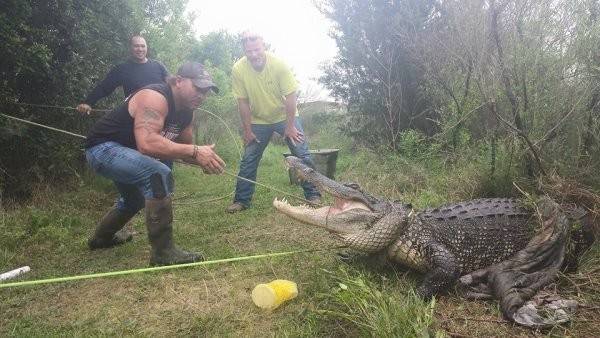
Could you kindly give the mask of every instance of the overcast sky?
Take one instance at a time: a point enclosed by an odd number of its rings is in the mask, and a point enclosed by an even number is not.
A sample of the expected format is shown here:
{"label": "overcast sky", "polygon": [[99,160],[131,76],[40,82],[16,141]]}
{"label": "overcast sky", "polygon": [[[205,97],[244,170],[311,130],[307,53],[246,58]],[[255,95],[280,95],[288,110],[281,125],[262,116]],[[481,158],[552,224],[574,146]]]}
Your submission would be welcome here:
{"label": "overcast sky", "polygon": [[[195,31],[200,35],[219,30],[224,29],[232,33],[238,33],[247,29],[251,29],[263,35],[265,41],[271,45],[272,51],[283,59],[294,71],[300,84],[301,90],[305,91],[318,85],[315,79],[322,75],[319,67],[322,62],[332,59],[336,55],[337,49],[334,41],[327,35],[332,24],[314,6],[311,0],[259,0],[255,1],[223,0],[194,0],[188,2],[188,11],[196,11]],[[326,93],[321,94],[326,98]]]}

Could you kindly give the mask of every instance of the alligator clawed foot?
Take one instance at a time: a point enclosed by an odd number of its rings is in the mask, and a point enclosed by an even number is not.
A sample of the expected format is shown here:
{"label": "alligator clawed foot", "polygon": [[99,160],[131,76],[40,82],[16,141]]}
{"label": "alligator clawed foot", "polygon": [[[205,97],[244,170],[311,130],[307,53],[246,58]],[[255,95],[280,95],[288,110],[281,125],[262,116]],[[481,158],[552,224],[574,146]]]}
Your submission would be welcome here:
{"label": "alligator clawed foot", "polygon": [[380,255],[366,254],[350,250],[344,250],[337,253],[337,258],[341,261],[345,263],[352,264],[365,264],[372,267],[385,263],[384,257]]}
{"label": "alligator clawed foot", "polygon": [[341,251],[337,253],[337,258],[341,261],[345,263],[351,263],[355,261],[360,255],[354,252],[346,251]]}
{"label": "alligator clawed foot", "polygon": [[434,293],[430,288],[425,285],[422,284],[417,287],[416,292],[417,296],[426,301],[427,301],[431,300],[434,295]]}

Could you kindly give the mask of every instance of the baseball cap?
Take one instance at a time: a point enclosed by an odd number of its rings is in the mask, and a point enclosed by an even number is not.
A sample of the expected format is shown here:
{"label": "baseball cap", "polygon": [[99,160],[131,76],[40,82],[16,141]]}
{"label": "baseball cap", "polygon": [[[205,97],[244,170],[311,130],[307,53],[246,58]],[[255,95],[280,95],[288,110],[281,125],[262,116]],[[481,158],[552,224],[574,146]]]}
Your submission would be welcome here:
{"label": "baseball cap", "polygon": [[214,83],[211,75],[207,72],[202,64],[195,62],[189,61],[185,63],[178,69],[177,74],[179,76],[191,79],[193,83],[196,87],[203,88],[210,88],[216,93],[220,92],[218,88]]}

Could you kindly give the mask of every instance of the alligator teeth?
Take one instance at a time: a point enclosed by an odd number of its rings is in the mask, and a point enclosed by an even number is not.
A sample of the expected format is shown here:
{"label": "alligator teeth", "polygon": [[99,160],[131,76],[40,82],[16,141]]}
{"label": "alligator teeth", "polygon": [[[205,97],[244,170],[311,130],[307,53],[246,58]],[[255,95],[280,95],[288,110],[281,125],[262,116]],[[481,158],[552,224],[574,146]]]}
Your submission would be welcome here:
{"label": "alligator teeth", "polygon": [[277,198],[275,198],[273,203],[276,204],[281,204],[285,205],[290,206],[290,205],[286,198],[282,198],[280,201],[280,199],[276,197]]}

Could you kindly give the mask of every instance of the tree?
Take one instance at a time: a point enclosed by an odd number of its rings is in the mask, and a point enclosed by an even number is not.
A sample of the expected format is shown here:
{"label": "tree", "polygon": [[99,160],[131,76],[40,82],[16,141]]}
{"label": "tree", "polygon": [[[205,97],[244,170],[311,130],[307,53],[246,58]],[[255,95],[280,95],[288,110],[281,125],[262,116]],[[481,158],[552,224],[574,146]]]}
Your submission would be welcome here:
{"label": "tree", "polygon": [[423,71],[411,59],[410,49],[414,42],[409,40],[416,32],[423,29],[433,4],[429,1],[406,0],[402,1],[372,0],[326,0],[318,4],[321,11],[335,23],[332,35],[338,45],[339,53],[335,60],[325,68],[325,74],[320,80],[331,91],[331,95],[347,103],[349,119],[345,126],[345,131],[363,143],[373,145],[385,144],[392,149],[399,150],[400,132],[412,128],[419,129],[429,134],[433,133],[432,124],[428,121],[433,115],[422,87],[423,81]]}
{"label": "tree", "polygon": [[[593,47],[585,41],[598,41],[598,30],[590,29],[589,21],[590,5],[579,2],[545,0],[485,1],[472,0],[468,1],[438,1],[426,28],[416,40],[426,73],[428,91],[439,94],[439,108],[442,118],[442,130],[452,130],[452,134],[462,127],[477,139],[494,144],[497,137],[507,138],[509,143],[521,145],[510,151],[519,154],[518,160],[530,175],[543,174],[545,166],[561,163],[567,165],[578,162],[580,132],[585,126],[583,110],[590,94],[588,82],[590,62],[580,57],[584,54],[593,55],[589,51],[582,53],[582,45]],[[510,140],[511,134],[519,138],[521,142]]]}
{"label": "tree", "polygon": [[[0,73],[2,77],[0,84],[0,104],[7,108],[5,112],[40,123],[84,135],[93,121],[70,110],[45,109],[15,105],[16,102],[72,107],[81,100],[94,84],[107,73],[112,66],[122,61],[128,54],[128,39],[134,33],[147,32],[157,55],[164,57],[170,67],[176,67],[170,62],[179,62],[179,51],[176,46],[164,43],[180,36],[184,39],[191,36],[189,21],[182,15],[186,2],[182,0],[135,0],[119,1],[113,0],[97,1],[75,0],[33,1],[7,0],[0,9],[0,42],[3,47],[0,51]],[[83,163],[81,153],[81,140],[62,134],[0,118],[0,187],[4,196],[10,198],[27,198],[33,186],[39,182],[48,181],[65,181],[74,176]]]}
{"label": "tree", "polygon": [[[231,89],[231,69],[234,63],[244,54],[240,41],[240,37],[223,31],[215,31],[199,37],[198,43],[193,46],[190,58],[201,62],[207,66],[220,90],[219,95],[210,97],[197,115],[196,137],[200,143],[213,143],[231,139],[227,125],[234,125],[239,126],[239,117]],[[239,154],[231,154],[235,159]],[[219,117],[212,116],[211,112]]]}

